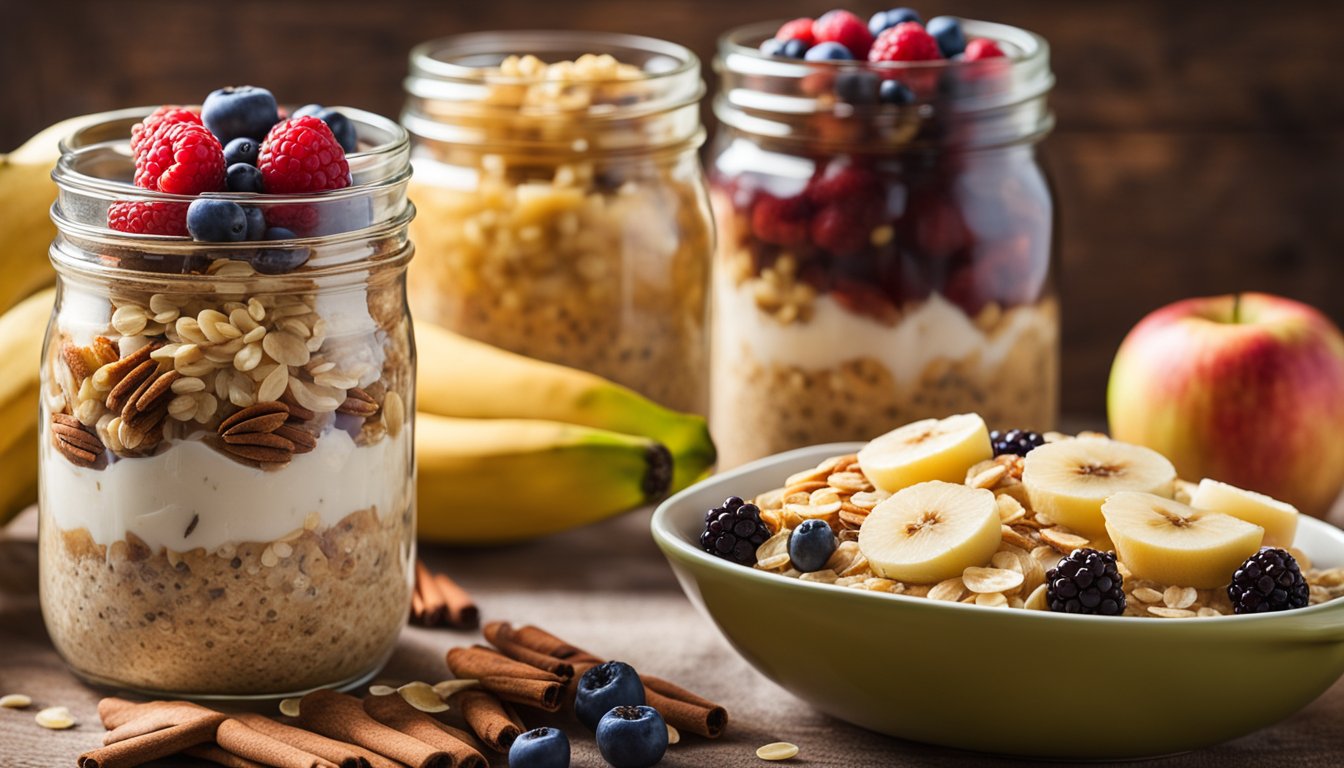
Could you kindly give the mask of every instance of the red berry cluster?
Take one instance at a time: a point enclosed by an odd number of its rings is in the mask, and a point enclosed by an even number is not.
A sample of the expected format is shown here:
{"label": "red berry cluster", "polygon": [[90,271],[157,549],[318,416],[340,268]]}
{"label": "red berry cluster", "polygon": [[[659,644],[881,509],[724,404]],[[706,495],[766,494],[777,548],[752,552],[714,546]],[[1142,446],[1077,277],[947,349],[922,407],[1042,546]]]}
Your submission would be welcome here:
{"label": "red berry cluster", "polygon": [[[147,190],[185,196],[231,191],[226,178],[226,150],[222,143],[236,136],[217,136],[203,121],[198,109],[176,106],[162,106],[132,128],[130,144],[134,160],[134,185]],[[256,153],[256,165],[266,194],[295,194],[319,192],[346,187],[352,182],[344,149],[326,122],[315,116],[308,115],[275,121]],[[139,234],[188,236],[188,202],[117,201],[109,207],[107,223],[112,230]],[[306,206],[275,206],[266,216],[267,227],[285,227],[301,233],[315,223],[317,212]],[[271,104],[272,117],[262,124],[269,125],[277,116]]]}
{"label": "red berry cluster", "polygon": [[[867,60],[873,62],[898,61],[927,61],[945,59],[974,61],[1007,55],[994,41],[984,38],[964,39],[959,21],[951,17],[938,17],[930,21],[928,30],[915,12],[905,7],[877,12],[867,23],[848,10],[833,10],[815,19],[804,17],[791,20],[781,26],[771,40],[762,45],[762,51],[771,55],[819,60]],[[818,50],[816,56],[808,56],[807,51]],[[831,44],[821,53],[823,44]]]}

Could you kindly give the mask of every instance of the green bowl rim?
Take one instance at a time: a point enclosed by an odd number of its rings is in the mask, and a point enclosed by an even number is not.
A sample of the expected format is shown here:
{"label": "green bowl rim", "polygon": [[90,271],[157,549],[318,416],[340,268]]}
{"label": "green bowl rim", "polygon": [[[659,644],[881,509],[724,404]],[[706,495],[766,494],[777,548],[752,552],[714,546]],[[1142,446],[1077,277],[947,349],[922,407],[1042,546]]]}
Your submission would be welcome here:
{"label": "green bowl rim", "polygon": [[[654,511],[650,524],[652,535],[666,557],[677,557],[736,576],[752,579],[784,589],[819,589],[834,590],[850,598],[885,601],[897,600],[897,605],[932,611],[952,610],[993,611],[1005,613],[1001,608],[932,600],[888,593],[873,593],[825,583],[790,579],[749,567],[730,563],[701,550],[676,532],[672,523],[673,512],[685,503],[685,499],[714,485],[724,484],[747,474],[814,454],[821,455],[824,449],[831,455],[855,452],[864,442],[840,442],[815,445],[775,454],[709,477],[664,500]],[[1339,634],[1337,642],[1344,642],[1344,597],[1296,610],[1262,614],[1204,617],[1197,620],[1152,620],[1136,622],[1133,616],[1104,616],[1021,610],[1008,611],[1009,620],[1057,622],[1075,621],[1096,622],[1129,627],[1147,625],[1164,627],[1152,631],[1175,633],[1201,631],[1202,627],[1233,622],[1244,630],[1271,624],[1284,624],[1339,613],[1341,620],[1338,625],[1327,623],[1318,629],[1323,634]],[[1303,515],[1303,521],[1309,526],[1323,526],[1327,535],[1337,539],[1340,547],[1344,551],[1344,532],[1327,522]],[[1308,629],[1302,639],[1310,643],[1317,630]],[[1293,634],[1301,633],[1304,628],[1298,627]]]}

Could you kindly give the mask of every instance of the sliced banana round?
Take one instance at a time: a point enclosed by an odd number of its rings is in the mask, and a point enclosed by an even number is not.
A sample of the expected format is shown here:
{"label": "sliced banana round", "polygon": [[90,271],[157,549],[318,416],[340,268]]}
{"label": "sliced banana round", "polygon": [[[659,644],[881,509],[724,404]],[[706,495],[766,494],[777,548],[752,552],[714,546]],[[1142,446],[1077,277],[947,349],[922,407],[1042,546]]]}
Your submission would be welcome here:
{"label": "sliced banana round", "polygon": [[1191,496],[1190,506],[1199,509],[1223,513],[1262,527],[1265,532],[1263,546],[1288,548],[1294,543],[1299,517],[1299,511],[1292,505],[1253,491],[1243,489],[1205,477]]}
{"label": "sliced banana round", "polygon": [[874,572],[883,577],[916,584],[933,584],[962,575],[966,567],[986,565],[998,548],[1003,536],[993,492],[944,481],[929,481],[904,488],[876,506],[864,521],[859,533],[859,547]]}
{"label": "sliced banana round", "polygon": [[1117,555],[1134,576],[1167,585],[1212,589],[1224,587],[1229,583],[1236,568],[1260,548],[1264,532],[1261,527],[1222,513],[1197,509],[1174,500],[1146,493],[1122,492],[1109,497],[1102,506],[1106,529],[1116,548]]}
{"label": "sliced banana round", "polygon": [[1101,505],[1112,494],[1128,491],[1149,493],[1171,498],[1177,474],[1171,462],[1157,452],[1144,447],[1102,438],[1074,438],[1046,444],[1029,452],[1024,460],[1022,477],[1033,511],[1045,514],[1057,524],[1090,536],[1105,536],[1106,526],[1101,514]]}
{"label": "sliced banana round", "polygon": [[959,414],[940,419],[926,419],[903,426],[872,440],[857,454],[860,467],[869,480],[878,488],[892,493],[921,482],[936,480],[948,482],[962,482],[969,468],[980,461],[992,458],[993,452],[987,428],[982,418],[976,414]]}

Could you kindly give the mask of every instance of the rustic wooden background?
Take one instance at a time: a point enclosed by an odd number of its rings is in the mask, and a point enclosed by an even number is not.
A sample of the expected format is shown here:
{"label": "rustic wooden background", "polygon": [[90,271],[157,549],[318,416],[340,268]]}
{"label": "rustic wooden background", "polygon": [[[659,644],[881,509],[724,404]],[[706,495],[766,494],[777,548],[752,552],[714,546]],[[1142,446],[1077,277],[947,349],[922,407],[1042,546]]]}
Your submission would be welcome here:
{"label": "rustic wooden background", "polygon": [[[1126,330],[1147,311],[1180,297],[1256,288],[1311,302],[1344,323],[1344,43],[1344,2],[1299,0],[1270,3],[1241,0],[1016,0],[928,0],[919,7],[926,18],[943,12],[1013,23],[1038,31],[1051,41],[1059,83],[1053,101],[1060,125],[1046,147],[1061,198],[1065,325],[1064,410],[1082,416],[1101,416],[1109,361]],[[708,61],[718,32],[749,21],[824,12],[833,0],[240,0],[229,2],[0,0],[0,149],[11,147],[46,124],[74,114],[134,105],[195,101],[220,84],[249,82],[268,86],[283,99],[357,105],[392,115],[399,111],[406,52],[415,42],[439,35],[491,28],[556,28],[612,30],[659,36],[689,45]],[[884,4],[863,0],[852,7],[865,16]]]}

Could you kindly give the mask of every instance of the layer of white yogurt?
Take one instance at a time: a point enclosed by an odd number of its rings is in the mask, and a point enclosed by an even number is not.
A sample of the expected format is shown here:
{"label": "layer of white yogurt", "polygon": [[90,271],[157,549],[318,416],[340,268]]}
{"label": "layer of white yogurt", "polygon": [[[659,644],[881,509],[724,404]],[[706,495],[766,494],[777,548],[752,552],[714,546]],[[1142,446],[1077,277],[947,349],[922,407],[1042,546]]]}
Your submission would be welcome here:
{"label": "layer of white yogurt", "polygon": [[282,469],[264,470],[236,462],[198,439],[175,440],[168,449],[151,457],[118,460],[99,470],[74,466],[45,441],[41,473],[41,505],[61,530],[87,529],[95,543],[108,546],[132,533],[154,549],[163,547],[181,552],[201,547],[212,550],[229,543],[274,541],[302,527],[312,512],[320,517],[319,527],[331,526],[355,511],[376,508],[380,516],[402,511],[392,507],[411,497],[413,482],[409,430],[361,447],[343,430],[331,430],[321,436],[314,451],[297,455]]}
{"label": "layer of white yogurt", "polygon": [[735,287],[720,269],[715,281],[713,316],[716,363],[732,367],[732,361],[747,356],[763,363],[812,370],[832,369],[859,358],[870,358],[882,364],[901,387],[919,378],[927,367],[937,359],[961,361],[977,353],[980,365],[986,369],[999,367],[1023,333],[1040,333],[1046,339],[1056,334],[1054,313],[1025,307],[1006,314],[1004,323],[987,334],[960,308],[937,293],[900,316],[894,327],[848,310],[826,293],[815,298],[809,321],[784,324],[757,307],[748,282]]}

